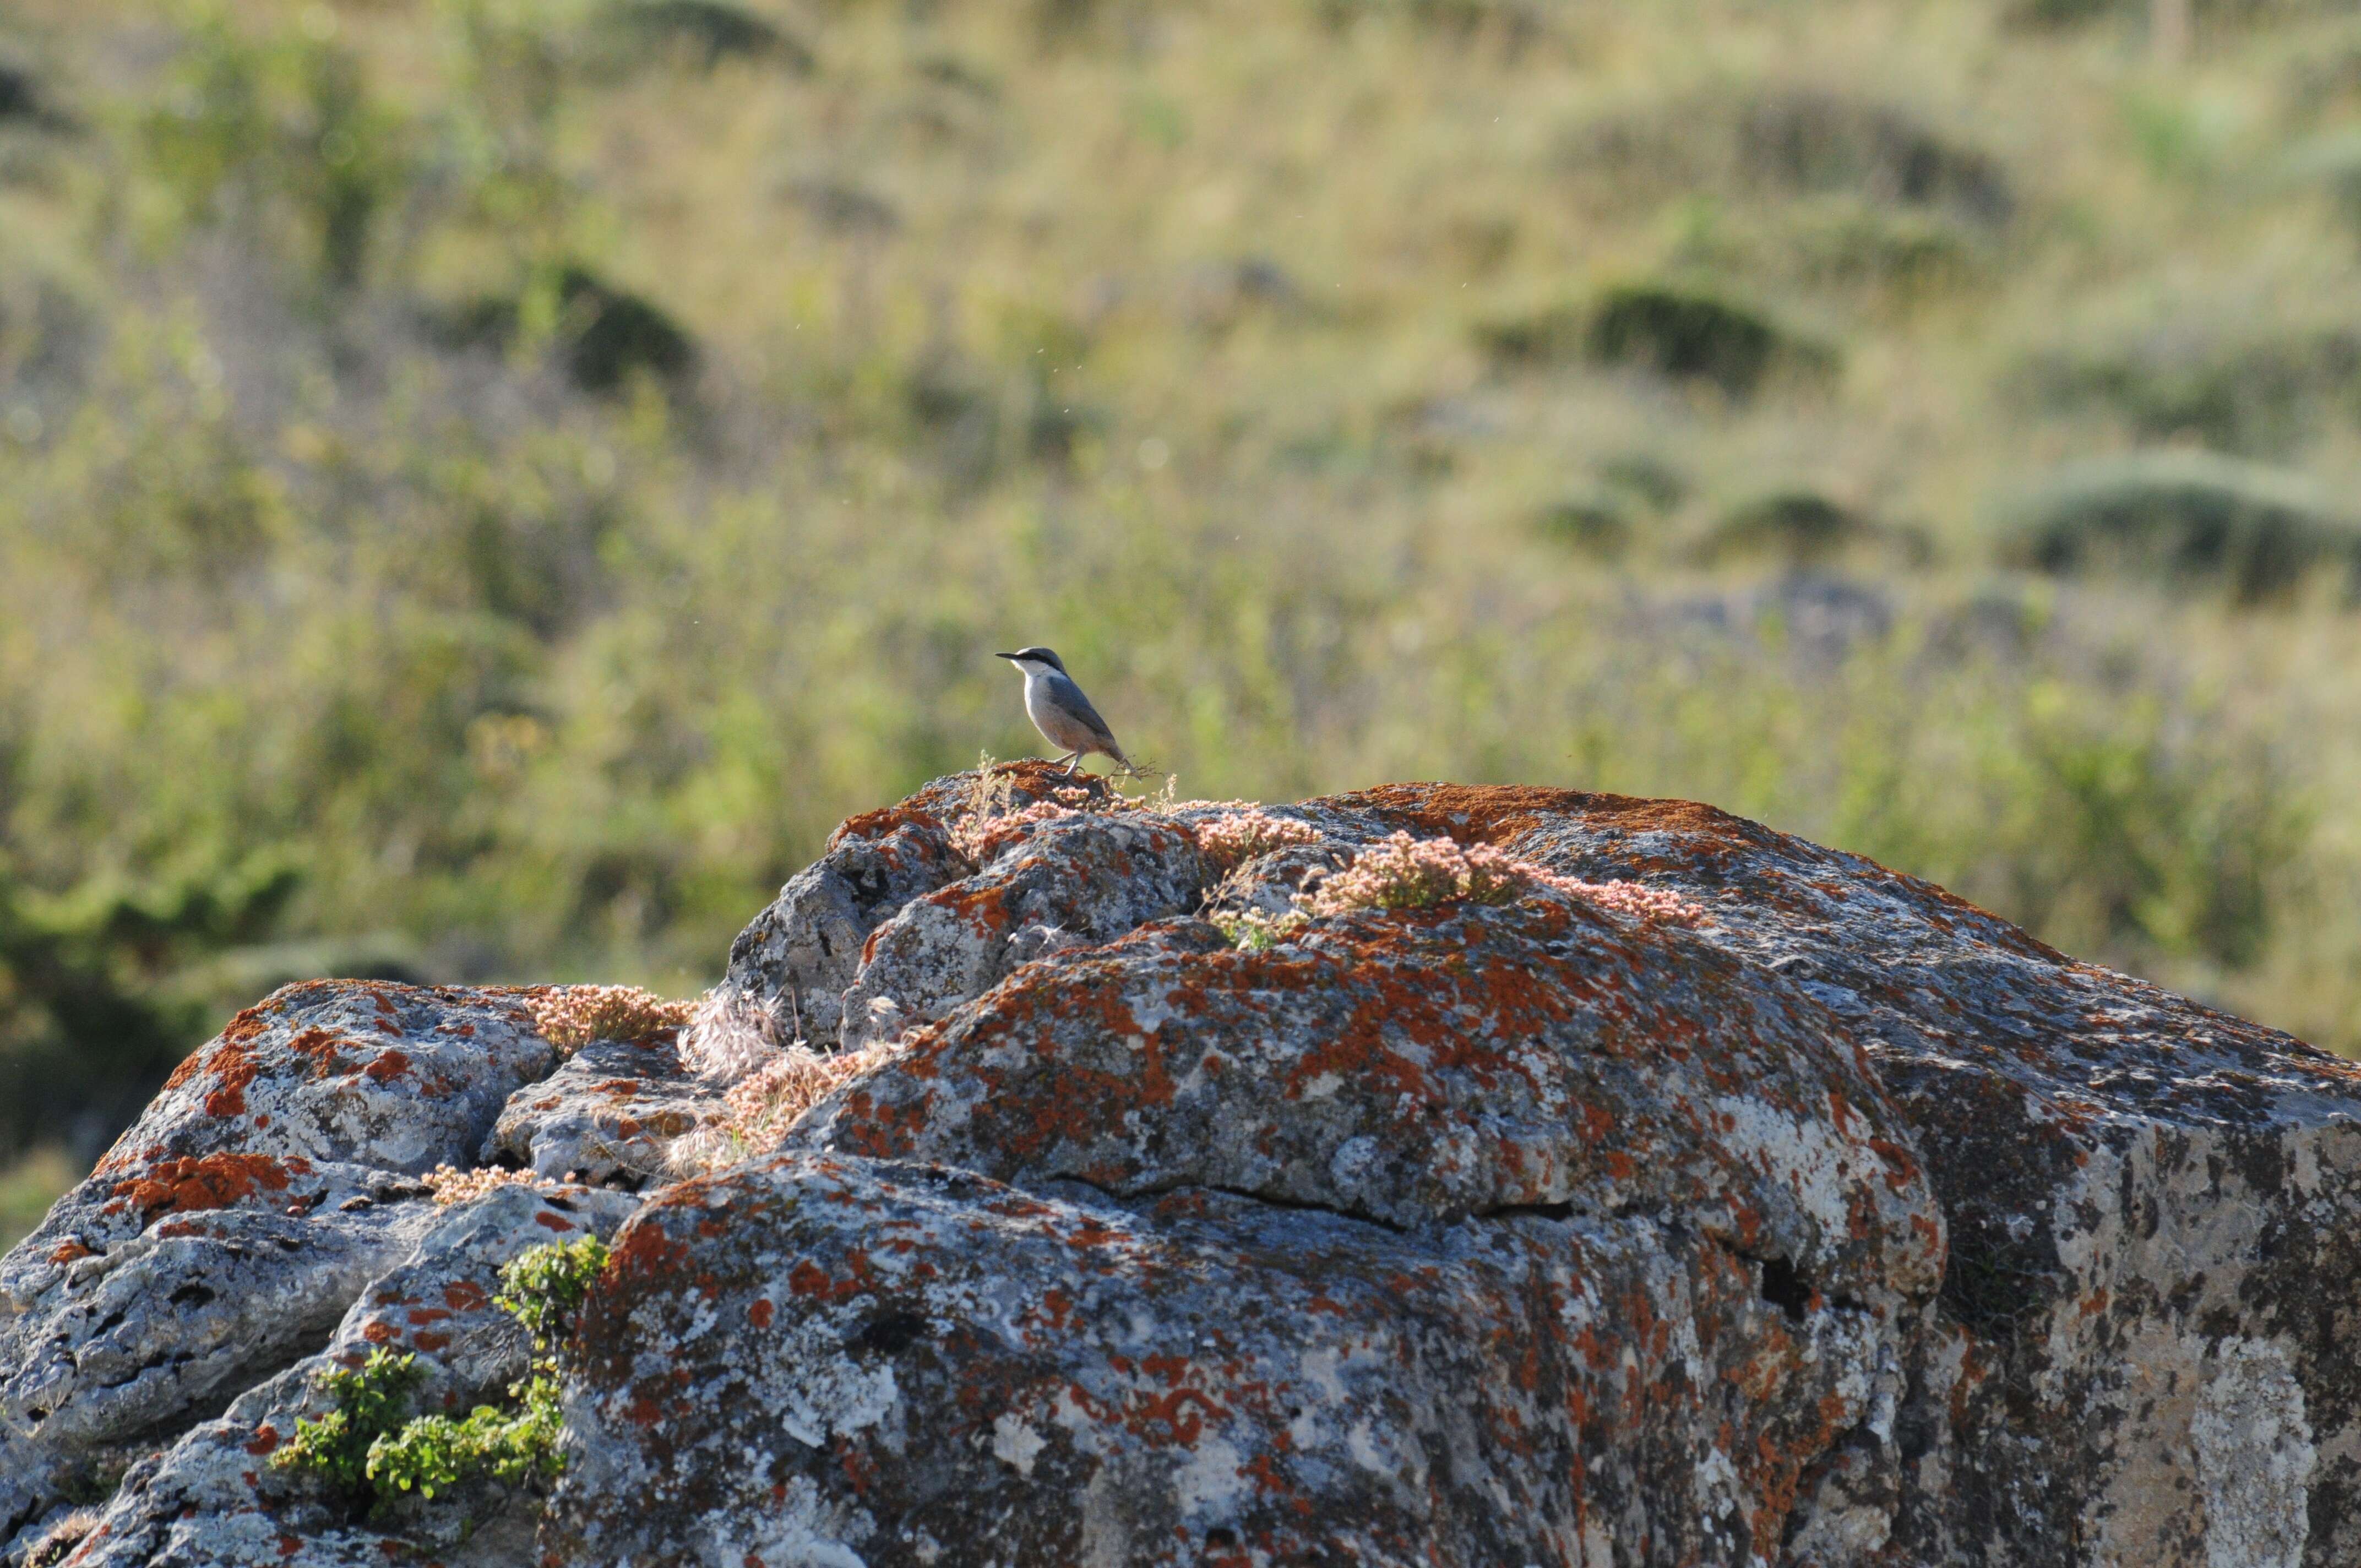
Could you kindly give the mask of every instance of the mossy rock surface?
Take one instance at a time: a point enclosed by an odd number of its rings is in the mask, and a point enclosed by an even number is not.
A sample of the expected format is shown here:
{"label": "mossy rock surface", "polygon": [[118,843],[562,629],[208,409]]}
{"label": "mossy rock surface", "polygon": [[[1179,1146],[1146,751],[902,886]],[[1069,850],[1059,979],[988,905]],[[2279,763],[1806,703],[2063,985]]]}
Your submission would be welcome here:
{"label": "mossy rock surface", "polygon": [[2018,564],[2061,575],[2160,576],[2180,585],[2215,587],[2246,604],[2284,596],[2317,574],[2333,571],[2361,586],[2361,522],[2301,475],[2202,452],[2154,451],[2070,466],[2004,504],[2004,554]]}

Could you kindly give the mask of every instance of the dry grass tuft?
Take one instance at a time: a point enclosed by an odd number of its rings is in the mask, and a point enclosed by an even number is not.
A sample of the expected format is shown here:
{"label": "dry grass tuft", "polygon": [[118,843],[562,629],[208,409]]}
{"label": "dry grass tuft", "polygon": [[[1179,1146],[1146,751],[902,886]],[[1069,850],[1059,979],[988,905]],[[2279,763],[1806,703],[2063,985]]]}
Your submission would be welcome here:
{"label": "dry grass tuft", "polygon": [[726,984],[715,988],[699,1000],[680,1041],[679,1056],[686,1068],[713,1081],[732,1082],[747,1078],[788,1045],[800,1045],[800,1032],[792,1018],[781,1019],[776,1002],[763,1005]]}
{"label": "dry grass tuft", "polygon": [[899,1053],[899,1042],[879,1043],[851,1052],[822,1054],[796,1041],[727,1091],[728,1114],[690,1133],[674,1144],[667,1161],[674,1175],[684,1178],[718,1169],[774,1150],[799,1119],[844,1083]]}
{"label": "dry grass tuft", "polygon": [[690,1024],[697,1004],[686,1001],[665,999],[637,986],[577,985],[551,988],[527,1002],[539,1034],[566,1057],[595,1040],[639,1041]]}
{"label": "dry grass tuft", "polygon": [[28,1568],[49,1568],[63,1563],[98,1527],[102,1517],[100,1509],[85,1508],[73,1510],[54,1523],[28,1551],[24,1560]]}
{"label": "dry grass tuft", "polygon": [[470,1202],[507,1185],[540,1186],[553,1186],[532,1170],[514,1170],[495,1167],[464,1169],[445,1164],[435,1168],[423,1178],[438,1206],[452,1207]]}

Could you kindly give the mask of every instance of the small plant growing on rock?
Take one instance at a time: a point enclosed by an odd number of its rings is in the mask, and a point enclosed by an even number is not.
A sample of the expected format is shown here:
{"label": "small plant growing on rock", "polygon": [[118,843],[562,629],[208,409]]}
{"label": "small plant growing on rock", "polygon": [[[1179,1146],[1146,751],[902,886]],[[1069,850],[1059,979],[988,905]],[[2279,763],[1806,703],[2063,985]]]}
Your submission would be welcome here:
{"label": "small plant growing on rock", "polygon": [[1501,905],[1530,896],[1564,896],[1637,917],[1693,924],[1704,911],[1676,894],[1628,881],[1596,883],[1562,875],[1486,845],[1463,847],[1446,837],[1416,841],[1399,830],[1381,843],[1358,854],[1347,869],[1327,879],[1298,903],[1315,918],[1363,909],[1407,910],[1456,901]]}
{"label": "small plant growing on rock", "polygon": [[1196,827],[1194,832],[1200,849],[1216,867],[1227,872],[1255,858],[1283,848],[1317,844],[1323,837],[1315,828],[1298,819],[1275,816],[1258,808],[1231,811]]}
{"label": "small plant growing on rock", "polygon": [[636,986],[573,985],[549,988],[527,1001],[538,1033],[565,1057],[597,1040],[636,1041],[686,1025],[694,1014],[695,1003],[664,999]]}
{"label": "small plant growing on rock", "polygon": [[1445,837],[1414,841],[1406,832],[1397,832],[1381,843],[1358,854],[1345,870],[1327,878],[1303,903],[1308,913],[1320,917],[1364,909],[1401,910],[1423,908],[1448,902],[1503,905],[1516,901],[1536,883],[1535,870],[1487,845],[1466,849]]}
{"label": "small plant growing on rock", "polygon": [[1036,803],[1004,814],[993,816],[967,815],[954,819],[948,831],[952,848],[972,864],[983,865],[1038,824],[1084,814],[1079,807],[1054,801]]}
{"label": "small plant growing on rock", "polygon": [[1256,909],[1238,913],[1214,911],[1206,916],[1237,949],[1249,952],[1267,952],[1310,923],[1308,916],[1298,910],[1273,916]]}
{"label": "small plant growing on rock", "polygon": [[[1207,917],[1241,951],[1266,951],[1305,927],[1311,921],[1364,910],[1405,911],[1462,902],[1500,906],[1531,897],[1570,898],[1632,917],[1691,924],[1702,917],[1702,909],[1671,893],[1626,881],[1594,883],[1562,875],[1486,845],[1465,847],[1445,837],[1418,840],[1399,830],[1386,840],[1357,853],[1349,865],[1294,899],[1295,910],[1276,916],[1258,911],[1210,913]],[[1313,841],[1319,836],[1306,826],[1279,817],[1249,822],[1250,812],[1219,819],[1213,839],[1224,851],[1251,856],[1275,839],[1280,843]]]}
{"label": "small plant growing on rock", "polygon": [[316,1385],[336,1406],[321,1418],[299,1420],[295,1439],[272,1456],[274,1466],[310,1471],[382,1514],[400,1496],[413,1493],[425,1499],[465,1483],[488,1478],[506,1485],[554,1479],[563,1469],[557,1346],[567,1337],[591,1282],[606,1265],[609,1250],[597,1237],[533,1246],[504,1266],[495,1304],[522,1325],[533,1344],[528,1375],[509,1387],[506,1406],[480,1405],[464,1418],[405,1415],[425,1374],[413,1355],[375,1350],[360,1366],[332,1369]]}
{"label": "small plant growing on rock", "polygon": [[796,1041],[726,1091],[726,1114],[674,1143],[669,1157],[670,1168],[680,1176],[699,1174],[758,1157],[777,1146],[799,1118],[842,1084],[899,1051],[899,1042],[879,1042],[853,1051],[822,1054]]}
{"label": "small plant growing on rock", "polygon": [[379,1442],[398,1430],[412,1398],[425,1375],[413,1355],[378,1349],[358,1367],[336,1367],[318,1376],[315,1387],[335,1401],[335,1408],[319,1418],[299,1420],[294,1439],[273,1454],[273,1464],[284,1468],[310,1470],[348,1493],[361,1490],[368,1481],[371,1457]]}
{"label": "small plant growing on rock", "polygon": [[501,1288],[493,1302],[517,1321],[532,1338],[535,1354],[535,1372],[555,1376],[554,1349],[569,1332],[592,1281],[606,1266],[609,1251],[599,1238],[586,1235],[570,1242],[544,1244],[529,1249],[502,1267]]}
{"label": "small plant growing on rock", "polygon": [[496,1167],[465,1169],[444,1164],[431,1170],[422,1179],[431,1192],[437,1206],[451,1207],[472,1201],[507,1185],[540,1186],[548,1184],[533,1170],[512,1170]]}

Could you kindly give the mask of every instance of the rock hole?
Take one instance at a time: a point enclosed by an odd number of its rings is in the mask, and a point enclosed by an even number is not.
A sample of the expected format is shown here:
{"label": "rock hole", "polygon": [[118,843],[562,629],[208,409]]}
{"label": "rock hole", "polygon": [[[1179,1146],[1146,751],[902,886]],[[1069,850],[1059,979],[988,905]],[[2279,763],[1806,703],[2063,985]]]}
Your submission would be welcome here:
{"label": "rock hole", "polygon": [[1209,1550],[1235,1550],[1239,1543],[1235,1531],[1226,1527],[1213,1527],[1206,1532],[1204,1546]]}
{"label": "rock hole", "polygon": [[847,1343],[848,1350],[894,1355],[899,1354],[927,1332],[928,1321],[918,1314],[896,1310],[875,1318],[862,1328]]}
{"label": "rock hole", "polygon": [[1800,1321],[1806,1316],[1814,1292],[1810,1285],[1804,1280],[1792,1263],[1783,1258],[1765,1258],[1761,1262],[1762,1280],[1760,1294],[1763,1299],[1780,1308],[1790,1320]]}
{"label": "rock hole", "polygon": [[192,1282],[174,1289],[168,1297],[168,1303],[177,1306],[202,1307],[216,1299],[216,1292],[201,1283]]}

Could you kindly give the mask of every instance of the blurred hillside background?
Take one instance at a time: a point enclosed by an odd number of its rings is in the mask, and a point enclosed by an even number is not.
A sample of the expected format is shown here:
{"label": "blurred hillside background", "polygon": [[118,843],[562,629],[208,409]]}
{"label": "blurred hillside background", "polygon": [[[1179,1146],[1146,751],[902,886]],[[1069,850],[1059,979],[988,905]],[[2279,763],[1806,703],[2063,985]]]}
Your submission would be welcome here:
{"label": "blurred hillside background", "polygon": [[2283,0],[8,0],[0,13],[0,1236],[28,1223],[190,1048],[276,981],[315,973],[632,981],[686,994],[717,976],[730,936],[845,816],[951,768],[1037,750],[998,647],[1057,645],[1130,743],[1195,795],[1281,797],[1407,777],[1529,781],[1700,798],[1938,880],[2057,943],[2352,1052],[2361,1027],[2361,5]]}

